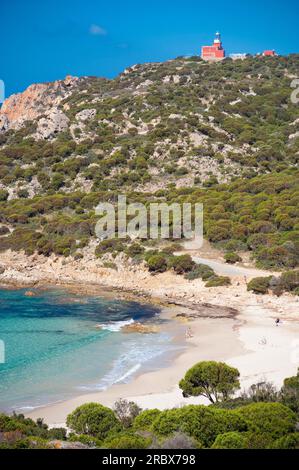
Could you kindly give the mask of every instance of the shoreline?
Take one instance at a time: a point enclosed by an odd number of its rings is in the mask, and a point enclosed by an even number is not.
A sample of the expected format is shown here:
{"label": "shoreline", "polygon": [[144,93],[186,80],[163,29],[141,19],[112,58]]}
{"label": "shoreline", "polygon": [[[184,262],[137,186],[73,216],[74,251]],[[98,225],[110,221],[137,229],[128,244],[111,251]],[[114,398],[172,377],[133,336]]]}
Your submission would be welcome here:
{"label": "shoreline", "polygon": [[[103,391],[82,394],[67,400],[41,407],[28,412],[26,416],[33,418],[43,417],[50,426],[64,426],[67,414],[73,411],[76,407],[88,402],[95,401],[110,407],[120,398],[135,401],[142,409],[151,408],[165,409],[190,404],[210,404],[207,400],[201,397],[183,398],[178,383],[188,369],[197,362],[204,360],[211,360],[222,361],[239,369],[241,376],[241,389],[248,389],[251,384],[267,380],[273,382],[274,386],[281,387],[284,378],[295,374],[298,364],[291,360],[292,348],[292,343],[299,335],[299,322],[292,320],[287,321],[277,328],[274,323],[271,310],[259,305],[250,305],[241,312],[238,317],[233,319],[223,318],[199,318],[187,324],[192,327],[193,338],[188,340],[184,351],[178,354],[171,365],[153,371],[137,373],[128,383],[115,384]],[[267,340],[266,344],[262,344],[261,340],[266,334]]]}
{"label": "shoreline", "polygon": [[[232,350],[237,355],[245,353],[234,329],[237,320],[224,318],[199,318],[187,323],[192,329],[193,338],[186,340],[186,348],[182,350],[177,350],[171,364],[161,367],[161,364],[153,370],[147,371],[143,369],[130,377],[130,381],[126,383],[115,383],[103,391],[92,392],[81,394],[70,399],[40,407],[29,412],[25,415],[34,419],[42,416],[52,427],[65,422],[66,415],[82,404],[91,401],[96,401],[111,407],[118,399],[123,398],[135,401],[143,408],[161,408],[175,406],[185,403],[207,403],[200,398],[183,399],[177,384],[186,372],[186,365],[190,364],[188,368],[200,360],[213,360],[214,355],[217,360],[218,350],[212,351],[213,345],[222,342],[221,353],[224,358],[228,358]],[[170,308],[161,311],[161,318],[177,322],[178,320],[173,319],[174,310]],[[181,332],[185,331],[186,322],[183,322]],[[232,341],[234,345],[232,349]]]}
{"label": "shoreline", "polygon": [[[247,387],[256,382],[265,380],[273,381],[276,386],[281,386],[283,378],[295,374],[299,364],[292,360],[290,347],[299,336],[298,297],[288,294],[277,297],[269,294],[261,296],[248,291],[243,275],[231,276],[232,285],[224,287],[206,288],[201,280],[188,281],[182,277],[169,272],[153,276],[141,266],[119,263],[117,271],[99,266],[94,258],[87,259],[84,266],[72,259],[63,264],[61,259],[47,258],[35,255],[31,257],[18,253],[0,253],[0,262],[8,267],[0,278],[0,284],[7,288],[65,288],[77,295],[81,293],[93,295],[110,296],[117,299],[135,301],[139,303],[150,303],[161,308],[161,315],[165,315],[173,321],[174,312],[185,313],[180,320],[189,324],[194,332],[193,338],[186,341],[186,350],[177,355],[169,366],[146,372],[142,371],[132,376],[129,383],[114,384],[105,391],[82,394],[70,399],[37,408],[24,414],[29,417],[36,418],[41,417],[52,426],[64,424],[67,414],[81,404],[94,400],[111,407],[118,398],[125,398],[135,401],[143,408],[167,408],[189,403],[207,403],[201,398],[183,398],[177,384],[188,369],[201,360],[213,360],[226,362],[240,370],[242,387]],[[274,321],[278,316],[284,323],[276,329]],[[260,342],[265,336],[267,340],[265,345]],[[256,270],[262,277],[265,271]],[[247,280],[251,277],[249,268]]]}

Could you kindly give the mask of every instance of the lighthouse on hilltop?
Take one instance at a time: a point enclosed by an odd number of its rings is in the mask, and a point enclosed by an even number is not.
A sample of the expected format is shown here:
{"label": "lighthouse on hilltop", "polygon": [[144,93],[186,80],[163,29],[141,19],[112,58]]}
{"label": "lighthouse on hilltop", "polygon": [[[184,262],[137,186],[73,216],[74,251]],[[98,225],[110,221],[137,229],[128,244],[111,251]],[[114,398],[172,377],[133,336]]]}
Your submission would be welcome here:
{"label": "lighthouse on hilltop", "polygon": [[225,57],[225,51],[222,46],[221,37],[219,32],[217,32],[212,46],[202,46],[202,50],[201,57],[203,60],[210,61],[216,61],[223,60]]}

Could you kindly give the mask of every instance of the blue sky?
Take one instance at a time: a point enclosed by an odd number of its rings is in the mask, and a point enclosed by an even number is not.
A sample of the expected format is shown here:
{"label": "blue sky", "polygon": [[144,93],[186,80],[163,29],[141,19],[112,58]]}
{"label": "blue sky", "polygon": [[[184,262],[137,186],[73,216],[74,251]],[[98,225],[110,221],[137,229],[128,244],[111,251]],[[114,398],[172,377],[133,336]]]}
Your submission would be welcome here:
{"label": "blue sky", "polygon": [[216,30],[220,30],[227,53],[238,52],[246,52],[253,53],[272,48],[281,54],[299,52],[298,39],[299,0],[272,1],[268,0],[222,0],[152,0],[148,1],[134,0],[0,0],[0,36],[1,44],[0,79],[4,80],[6,87],[6,95],[23,90],[31,83],[49,81],[62,78],[69,74],[78,76],[89,75],[112,77],[121,72],[125,67],[139,62],[162,61],[182,55],[199,54],[201,45],[208,44],[212,41]]}

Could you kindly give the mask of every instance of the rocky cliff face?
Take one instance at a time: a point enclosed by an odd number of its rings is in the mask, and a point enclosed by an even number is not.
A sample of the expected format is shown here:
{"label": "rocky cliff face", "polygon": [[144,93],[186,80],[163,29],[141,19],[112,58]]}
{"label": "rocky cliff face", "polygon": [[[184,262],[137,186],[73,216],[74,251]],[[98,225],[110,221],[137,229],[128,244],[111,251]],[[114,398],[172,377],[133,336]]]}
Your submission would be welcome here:
{"label": "rocky cliff face", "polygon": [[0,110],[0,189],[9,192],[9,199],[16,198],[19,193],[31,196],[57,190],[69,192],[79,189],[87,192],[99,190],[118,190],[122,188],[133,188],[145,192],[164,190],[167,184],[183,188],[213,186],[218,183],[226,183],[239,176],[251,177],[259,173],[272,172],[297,165],[299,152],[299,139],[298,106],[290,102],[291,78],[298,69],[299,58],[295,55],[290,57],[260,58],[248,58],[242,62],[226,60],[216,64],[206,63],[197,58],[180,58],[162,63],[139,64],[129,68],[113,80],[96,77],[67,77],[63,80],[50,83],[32,85],[26,90],[7,99]]}
{"label": "rocky cliff face", "polygon": [[[0,131],[6,131],[10,129],[20,129],[26,121],[37,121],[38,127],[38,136],[42,138],[47,138],[55,133],[65,129],[67,122],[62,113],[57,111],[57,107],[63,99],[67,98],[74,90],[79,81],[77,77],[66,76],[65,80],[42,84],[34,84],[28,87],[24,92],[12,95],[5,100],[0,111]],[[39,119],[44,113],[47,116]]]}

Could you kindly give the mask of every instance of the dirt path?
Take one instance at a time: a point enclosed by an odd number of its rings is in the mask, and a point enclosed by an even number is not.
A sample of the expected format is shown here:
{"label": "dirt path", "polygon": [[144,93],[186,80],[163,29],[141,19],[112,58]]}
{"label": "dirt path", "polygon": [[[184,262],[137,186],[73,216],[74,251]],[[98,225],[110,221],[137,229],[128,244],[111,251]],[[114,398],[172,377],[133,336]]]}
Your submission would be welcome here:
{"label": "dirt path", "polygon": [[238,264],[234,265],[225,263],[222,258],[222,253],[205,240],[201,248],[198,248],[198,244],[197,240],[192,240],[183,242],[184,251],[174,253],[177,254],[188,253],[197,264],[205,264],[209,266],[214,270],[216,274],[233,277],[243,277],[250,278],[262,276],[279,275],[279,272],[272,272]]}
{"label": "dirt path", "polygon": [[276,274],[277,273],[272,273],[268,271],[265,271],[253,268],[245,267],[236,265],[232,265],[224,262],[218,261],[197,256],[191,255],[193,261],[197,263],[201,263],[205,264],[209,266],[218,274],[233,277],[240,277],[244,276],[249,277],[268,276],[272,274]]}

